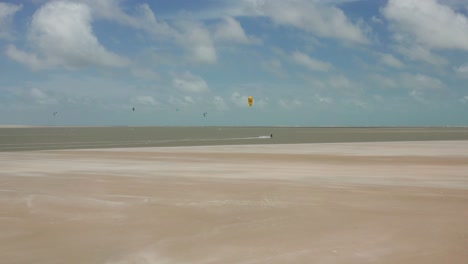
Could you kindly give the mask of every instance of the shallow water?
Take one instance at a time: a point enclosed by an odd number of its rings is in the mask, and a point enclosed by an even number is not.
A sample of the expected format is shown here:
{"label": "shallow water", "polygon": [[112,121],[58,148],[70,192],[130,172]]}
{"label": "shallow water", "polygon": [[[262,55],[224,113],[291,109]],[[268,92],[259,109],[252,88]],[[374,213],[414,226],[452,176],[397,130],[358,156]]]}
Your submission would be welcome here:
{"label": "shallow water", "polygon": [[18,128],[0,128],[0,151],[40,150],[55,149],[100,148],[133,147],[176,146],[221,145],[257,144],[323,143],[340,142],[361,142],[443,140],[468,140],[468,128],[461,127],[455,128],[447,128],[443,127],[435,128],[424,127],[418,128],[345,128],[291,127],[20,127]]}

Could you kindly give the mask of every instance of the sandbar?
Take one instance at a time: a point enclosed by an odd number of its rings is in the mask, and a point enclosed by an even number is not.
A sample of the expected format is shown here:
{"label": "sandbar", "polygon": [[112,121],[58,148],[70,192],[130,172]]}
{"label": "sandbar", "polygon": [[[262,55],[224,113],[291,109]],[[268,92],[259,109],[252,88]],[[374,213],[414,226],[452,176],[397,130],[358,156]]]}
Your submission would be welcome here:
{"label": "sandbar", "polygon": [[468,263],[468,141],[425,141],[421,142],[385,142],[209,146],[88,149],[9,152],[0,152],[0,262],[9,263],[243,263]]}

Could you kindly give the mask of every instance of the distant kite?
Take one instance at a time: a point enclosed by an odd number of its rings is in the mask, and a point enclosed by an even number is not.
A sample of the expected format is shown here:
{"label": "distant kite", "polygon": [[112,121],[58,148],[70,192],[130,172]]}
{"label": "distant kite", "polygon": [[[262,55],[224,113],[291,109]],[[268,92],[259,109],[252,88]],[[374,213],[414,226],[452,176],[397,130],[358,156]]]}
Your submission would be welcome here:
{"label": "distant kite", "polygon": [[55,117],[58,113],[59,112],[54,112],[53,114]]}
{"label": "distant kite", "polygon": [[133,106],[132,110],[135,111],[135,108]]}
{"label": "distant kite", "polygon": [[252,104],[253,106],[254,100],[253,96],[249,96],[248,99],[248,103],[251,108]]}
{"label": "distant kite", "polygon": [[204,114],[203,112],[203,116],[206,117],[207,113],[206,111]]}

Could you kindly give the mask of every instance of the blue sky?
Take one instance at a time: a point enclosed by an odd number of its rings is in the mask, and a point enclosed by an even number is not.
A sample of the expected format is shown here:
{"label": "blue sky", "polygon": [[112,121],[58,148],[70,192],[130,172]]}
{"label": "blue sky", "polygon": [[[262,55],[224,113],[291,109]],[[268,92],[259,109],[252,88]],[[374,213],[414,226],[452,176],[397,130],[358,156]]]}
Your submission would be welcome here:
{"label": "blue sky", "polygon": [[[27,1],[0,1],[0,124],[65,125],[236,125],[315,126],[468,126],[468,2],[464,0],[245,0],[232,1],[224,0],[173,1],[87,0],[63,1],[31,0]],[[255,96],[254,107],[248,107],[247,96]]]}

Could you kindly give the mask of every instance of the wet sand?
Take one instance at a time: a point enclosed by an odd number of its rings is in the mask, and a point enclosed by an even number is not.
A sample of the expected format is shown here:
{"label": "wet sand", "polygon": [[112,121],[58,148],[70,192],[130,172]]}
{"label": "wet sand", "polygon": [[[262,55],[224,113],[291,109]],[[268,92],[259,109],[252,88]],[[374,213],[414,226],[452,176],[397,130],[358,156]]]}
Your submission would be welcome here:
{"label": "wet sand", "polygon": [[295,263],[468,263],[468,141],[426,141],[417,142],[331,143],[318,144],[178,147],[28,151],[0,153],[0,263]]}

